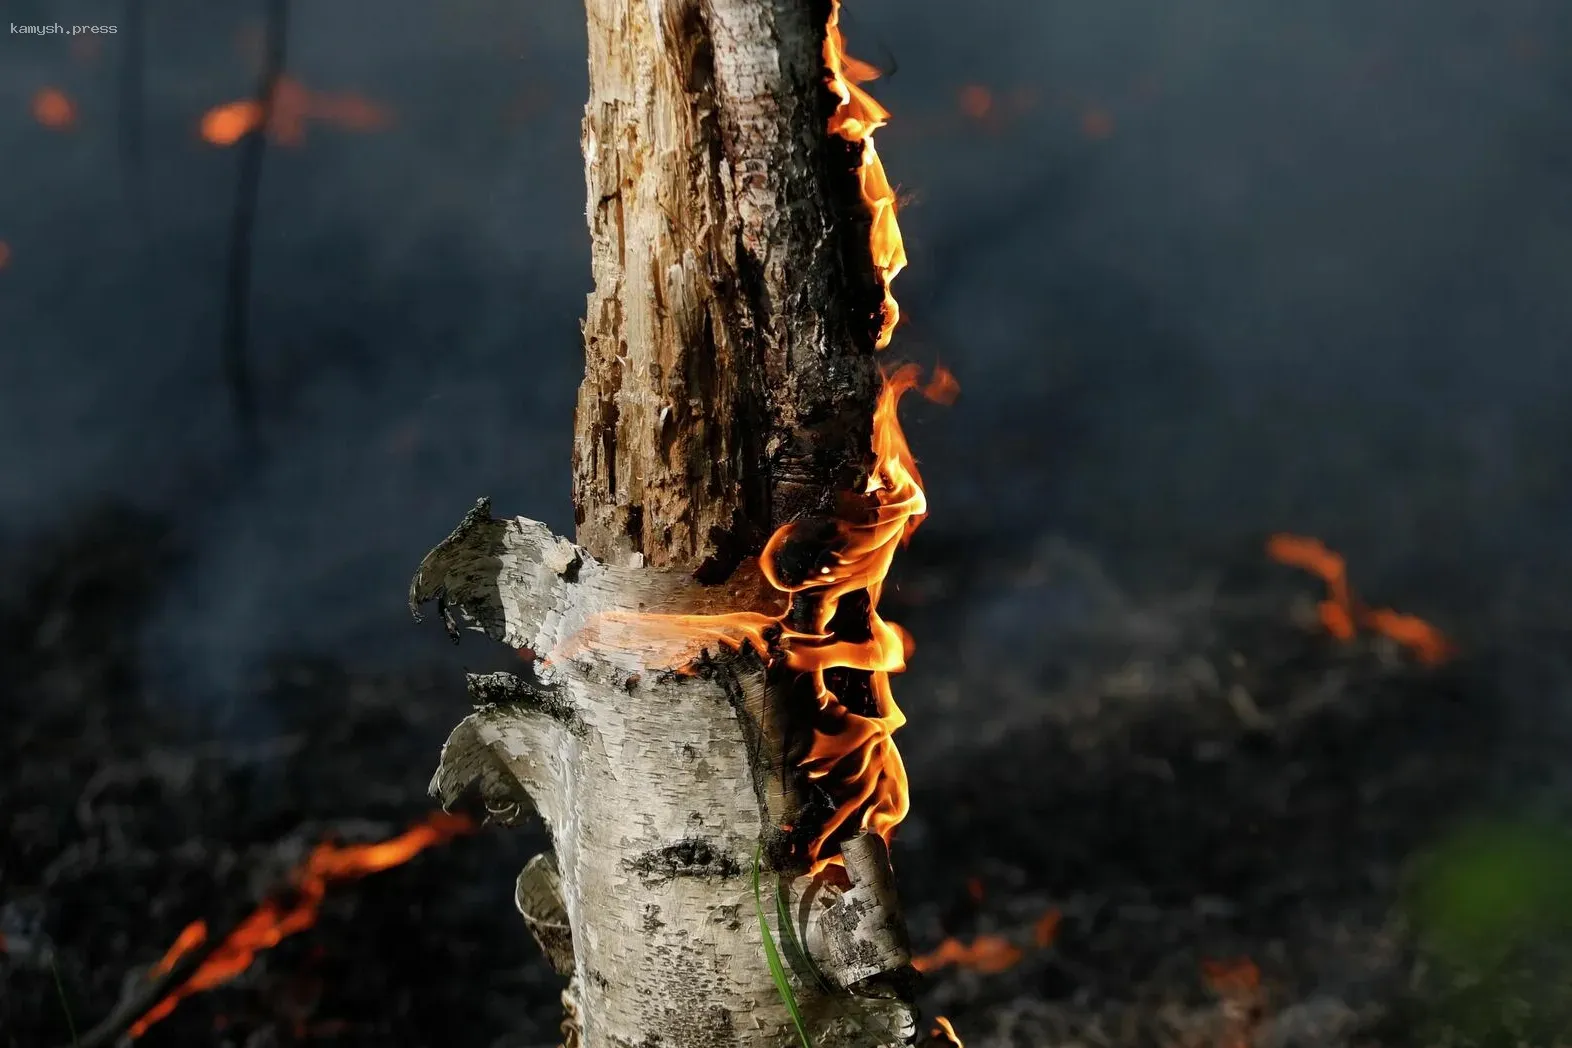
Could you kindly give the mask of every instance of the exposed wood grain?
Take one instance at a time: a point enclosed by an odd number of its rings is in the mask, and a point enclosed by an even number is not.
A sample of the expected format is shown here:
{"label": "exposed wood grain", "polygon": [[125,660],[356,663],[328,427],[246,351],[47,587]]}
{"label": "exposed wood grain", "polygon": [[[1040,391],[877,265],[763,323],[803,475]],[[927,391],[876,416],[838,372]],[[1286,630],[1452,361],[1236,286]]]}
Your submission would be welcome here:
{"label": "exposed wood grain", "polygon": [[855,154],[825,130],[834,99],[825,87],[821,48],[828,3],[783,0],[587,0],[591,94],[582,126],[594,279],[584,324],[586,371],[576,414],[573,479],[579,542],[603,559],[693,570],[713,554],[724,568],[758,547],[780,523],[827,509],[837,493],[857,488],[867,461],[876,378],[872,338],[881,294],[866,249],[868,219],[854,188]]}

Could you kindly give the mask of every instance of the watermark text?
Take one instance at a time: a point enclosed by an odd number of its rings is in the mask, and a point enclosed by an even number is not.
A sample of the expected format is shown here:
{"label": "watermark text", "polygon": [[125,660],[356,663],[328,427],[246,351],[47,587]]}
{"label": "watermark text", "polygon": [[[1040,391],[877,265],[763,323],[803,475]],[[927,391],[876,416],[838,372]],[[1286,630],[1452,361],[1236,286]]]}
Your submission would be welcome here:
{"label": "watermark text", "polygon": [[118,25],[66,25],[61,23],[29,24],[10,22],[9,27],[11,35],[53,36],[58,35],[80,36],[89,35],[112,35],[118,33]]}

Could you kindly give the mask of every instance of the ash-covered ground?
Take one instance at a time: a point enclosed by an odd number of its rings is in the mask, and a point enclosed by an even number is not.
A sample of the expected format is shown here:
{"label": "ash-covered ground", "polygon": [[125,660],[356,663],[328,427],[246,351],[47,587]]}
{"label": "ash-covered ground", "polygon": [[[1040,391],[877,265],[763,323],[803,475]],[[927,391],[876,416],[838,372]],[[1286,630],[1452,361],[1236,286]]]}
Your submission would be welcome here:
{"label": "ash-covered ground", "polygon": [[[1459,624],[1455,662],[1424,669],[1388,641],[1335,642],[1318,629],[1315,580],[1260,564],[1248,549],[1232,567],[1199,565],[1184,589],[1131,591],[1082,549],[1048,540],[994,563],[953,548],[914,555],[891,605],[929,641],[924,666],[903,688],[914,807],[894,854],[918,948],[1002,934],[1022,955],[1002,971],[949,967],[931,972],[925,1005],[952,1018],[970,1046],[1325,1046],[1553,1045],[1572,1026],[1571,825],[1567,820],[1566,632],[1476,618]],[[430,810],[424,787],[443,737],[468,708],[457,671],[353,672],[326,660],[279,657],[254,677],[255,700],[272,712],[270,731],[246,737],[153,692],[140,665],[134,627],[180,558],[161,522],[115,507],[81,515],[61,537],[12,553],[17,590],[0,615],[5,701],[3,884],[0,1027],[8,1047],[61,1044],[108,1012],[188,921],[232,922],[317,840],[388,838]],[[434,848],[404,866],[331,889],[317,925],[265,953],[235,982],[190,1000],[143,1037],[143,1044],[547,1045],[554,1042],[559,984],[510,910],[512,877],[542,841],[532,834],[490,830]],[[1036,944],[1033,926],[1049,911],[1060,915],[1051,944]],[[1035,646],[1019,643],[1024,615],[1048,631]]]}
{"label": "ash-covered ground", "polygon": [[[878,147],[901,192],[910,267],[895,286],[906,318],[891,352],[954,369],[964,392],[954,408],[909,411],[933,514],[899,562],[887,614],[915,633],[919,651],[897,687],[914,805],[894,854],[918,947],[1004,934],[1023,952],[1005,971],[936,970],[925,1002],[977,1045],[1552,1045],[1572,1026],[1567,772],[1572,740],[1572,367],[1572,9],[1557,0],[1259,3],[846,0],[850,49],[888,71],[873,89],[895,114]],[[0,1047],[49,1048],[97,1021],[191,919],[225,923],[322,836],[377,840],[420,818],[440,742],[466,708],[461,669],[503,665],[481,639],[456,649],[403,611],[408,574],[478,496],[570,531],[567,462],[588,259],[577,123],[585,91],[581,13],[573,4],[328,0],[294,4],[287,71],[310,92],[363,99],[387,118],[372,129],[308,119],[301,141],[269,148],[259,201],[251,327],[261,449],[240,456],[218,351],[236,154],[197,137],[203,111],[253,90],[261,23],[241,5],[18,0],[4,14],[18,22],[117,24],[112,39],[0,37],[0,981]],[[511,915],[512,876],[540,841],[485,832],[330,893],[317,926],[268,952],[237,982],[184,1003],[143,1044],[547,1045],[556,1027],[556,983]],[[1429,668],[1378,639],[1335,643],[1314,625],[1318,580],[1268,562],[1262,544],[1276,531],[1315,534],[1345,554],[1364,597],[1431,620],[1457,643],[1457,658]],[[131,11],[145,13],[140,104],[126,72]],[[40,121],[35,100],[47,88],[69,99],[69,121]],[[1054,944],[1034,946],[1034,924],[1058,911]]]}

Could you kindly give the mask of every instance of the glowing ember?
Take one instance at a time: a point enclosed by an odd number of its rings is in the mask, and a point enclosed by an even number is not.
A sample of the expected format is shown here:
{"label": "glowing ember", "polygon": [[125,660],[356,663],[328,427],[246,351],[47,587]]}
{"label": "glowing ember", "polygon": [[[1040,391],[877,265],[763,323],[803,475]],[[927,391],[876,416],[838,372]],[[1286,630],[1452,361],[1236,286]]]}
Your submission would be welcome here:
{"label": "glowing ember", "polygon": [[896,198],[873,144],[873,133],[887,122],[890,114],[858,85],[878,78],[878,69],[847,55],[839,26],[840,0],[833,0],[822,57],[829,72],[829,85],[840,101],[829,122],[830,132],[862,147],[858,177],[861,194],[872,215],[870,249],[884,289],[883,314],[875,345],[881,349],[888,345],[899,317],[899,309],[889,286],[907,263],[902,238],[896,219]]}
{"label": "glowing ember", "polygon": [[936,1016],[935,1021],[936,1025],[930,1035],[934,1038],[943,1038],[955,1048],[965,1048],[949,1020],[942,1016]]}
{"label": "glowing ember", "polygon": [[10,261],[11,255],[11,250],[8,244],[4,241],[0,241],[0,269],[6,268]]}
{"label": "glowing ember", "polygon": [[1353,640],[1360,628],[1385,636],[1411,651],[1425,665],[1440,665],[1454,654],[1453,646],[1441,632],[1422,619],[1390,610],[1369,608],[1358,599],[1348,582],[1345,559],[1314,538],[1277,533],[1267,543],[1268,556],[1279,563],[1308,571],[1320,577],[1327,584],[1328,596],[1317,607],[1322,626],[1334,637],[1343,641]]}
{"label": "glowing ember", "polygon": [[63,130],[74,126],[77,116],[75,103],[62,91],[51,86],[39,90],[34,94],[31,107],[34,118],[41,125],[52,129]]}
{"label": "glowing ember", "polygon": [[[379,843],[360,845],[319,844],[301,867],[294,872],[290,897],[266,900],[226,937],[181,985],[155,1005],[129,1029],[133,1039],[170,1014],[184,998],[228,982],[249,967],[257,953],[314,924],[330,882],[357,878],[405,863],[426,848],[472,830],[474,824],[466,817],[438,812],[397,837]],[[202,920],[188,925],[152,971],[155,976],[169,973],[182,958],[205,943],[210,932]]]}
{"label": "glowing ember", "polygon": [[[274,140],[283,145],[299,145],[304,139],[305,125],[308,120],[322,121],[346,130],[369,131],[386,127],[392,120],[386,109],[356,95],[313,92],[291,78],[280,77],[272,101],[272,111],[267,131]],[[218,146],[231,146],[246,135],[260,128],[264,118],[262,105],[254,100],[242,100],[221,105],[209,110],[201,121],[200,132],[203,140]]]}
{"label": "glowing ember", "polygon": [[945,939],[934,951],[913,958],[912,964],[919,972],[928,973],[952,966],[967,968],[985,974],[995,974],[1012,968],[1024,958],[1024,951],[1006,938],[998,935],[981,935],[968,944],[953,938]]}

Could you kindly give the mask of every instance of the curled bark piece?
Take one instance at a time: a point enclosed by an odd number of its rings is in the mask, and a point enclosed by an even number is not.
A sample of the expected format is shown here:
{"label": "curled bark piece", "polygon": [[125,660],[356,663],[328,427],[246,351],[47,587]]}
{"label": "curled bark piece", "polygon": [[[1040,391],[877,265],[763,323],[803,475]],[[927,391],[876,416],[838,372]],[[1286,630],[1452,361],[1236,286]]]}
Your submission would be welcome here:
{"label": "curled bark piece", "polygon": [[561,881],[554,854],[548,851],[532,858],[517,878],[515,893],[515,904],[538,944],[558,974],[569,975],[573,972],[574,960],[571,932],[567,910],[561,894]]}
{"label": "curled bark piece", "polygon": [[520,714],[504,707],[484,706],[454,728],[442,750],[439,766],[428,791],[448,809],[469,789],[476,788],[491,820],[513,826],[538,809],[536,805],[557,795],[550,768],[542,758],[556,745],[550,719]]}
{"label": "curled bark piece", "polygon": [[897,971],[909,964],[912,956],[908,935],[894,887],[894,876],[885,842],[878,835],[865,831],[843,843],[842,850],[851,887],[842,889],[821,880],[800,879],[794,887],[800,901],[797,909],[808,951],[826,978],[837,987],[848,988],[877,975]]}

